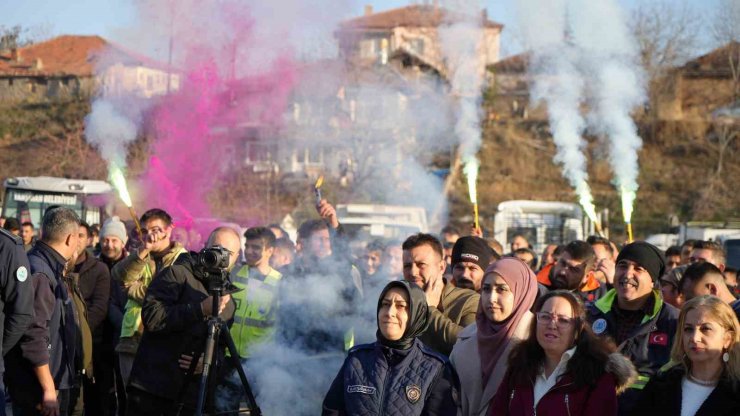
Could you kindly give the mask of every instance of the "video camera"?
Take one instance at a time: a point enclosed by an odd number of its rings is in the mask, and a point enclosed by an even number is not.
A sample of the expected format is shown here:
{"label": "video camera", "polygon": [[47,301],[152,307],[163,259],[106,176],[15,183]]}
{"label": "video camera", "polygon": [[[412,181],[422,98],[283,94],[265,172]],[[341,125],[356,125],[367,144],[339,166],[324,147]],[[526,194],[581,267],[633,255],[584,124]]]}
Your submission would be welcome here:
{"label": "video camera", "polygon": [[227,294],[240,290],[229,281],[229,267],[231,252],[222,246],[217,245],[210,247],[206,247],[193,256],[193,269],[195,276],[205,284],[209,291],[218,291]]}

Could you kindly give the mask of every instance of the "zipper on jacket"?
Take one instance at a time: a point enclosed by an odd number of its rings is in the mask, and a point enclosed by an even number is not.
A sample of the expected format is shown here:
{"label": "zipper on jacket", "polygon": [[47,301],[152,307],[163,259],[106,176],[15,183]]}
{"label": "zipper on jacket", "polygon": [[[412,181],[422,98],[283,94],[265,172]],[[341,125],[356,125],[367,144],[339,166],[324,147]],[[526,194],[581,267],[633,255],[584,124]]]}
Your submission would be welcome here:
{"label": "zipper on jacket", "polygon": [[569,407],[569,397],[567,393],[565,395],[565,404],[568,416],[572,416],[571,415]]}
{"label": "zipper on jacket", "polygon": [[[379,409],[380,413],[379,412],[378,416],[382,416],[383,414],[383,407],[384,409],[383,402],[387,386],[387,383],[391,369],[390,365],[389,364],[383,382],[383,388],[381,393],[379,405]],[[383,357],[384,361],[387,358]]]}
{"label": "zipper on jacket", "polygon": [[510,414],[511,412],[511,406],[515,393],[515,389],[512,389],[510,396],[508,406],[508,410]]}

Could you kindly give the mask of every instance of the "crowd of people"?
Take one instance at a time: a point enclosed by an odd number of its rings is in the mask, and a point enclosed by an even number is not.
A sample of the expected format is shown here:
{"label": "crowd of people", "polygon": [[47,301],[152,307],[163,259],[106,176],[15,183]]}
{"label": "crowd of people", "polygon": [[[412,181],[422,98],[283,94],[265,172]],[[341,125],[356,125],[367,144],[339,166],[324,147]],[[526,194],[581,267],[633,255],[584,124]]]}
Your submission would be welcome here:
{"label": "crowd of people", "polygon": [[[0,414],[4,414],[6,395],[14,415],[184,415],[198,412],[200,376],[205,375],[216,389],[204,398],[207,411],[236,415],[248,400],[236,370],[259,358],[259,347],[274,339],[318,357],[334,352],[345,357],[317,412],[326,415],[601,415],[605,414],[740,415],[740,302],[735,270],[728,268],[723,247],[715,242],[690,240],[664,251],[642,240],[620,247],[602,236],[548,245],[539,257],[525,237],[515,235],[507,249],[475,227],[467,235],[451,225],[437,235],[417,233],[398,240],[349,241],[332,205],[323,199],[316,205],[318,217],[300,224],[295,241],[277,224],[249,228],[243,233],[226,226],[214,228],[202,246],[228,254],[220,268],[229,282],[214,300],[213,276],[199,253],[189,251],[177,240],[178,230],[167,211],[153,208],[140,216],[141,236],[115,216],[97,226],[86,225],[67,207],[51,207],[45,212],[38,233],[33,224],[7,218],[0,233],[0,284],[4,385],[0,387]],[[340,319],[363,307],[376,330],[374,339],[365,339],[351,321]],[[204,350],[214,316],[229,329],[220,333],[212,364]],[[337,297],[318,306],[310,297],[320,295],[320,281],[338,282]],[[226,333],[233,340],[235,354],[226,352]]]}

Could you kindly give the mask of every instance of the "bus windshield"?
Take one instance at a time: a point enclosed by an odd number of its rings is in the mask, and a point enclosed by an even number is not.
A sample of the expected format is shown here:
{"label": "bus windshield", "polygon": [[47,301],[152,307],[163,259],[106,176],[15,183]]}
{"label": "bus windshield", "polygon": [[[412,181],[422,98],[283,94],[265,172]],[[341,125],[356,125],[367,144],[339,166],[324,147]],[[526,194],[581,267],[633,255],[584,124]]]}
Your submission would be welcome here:
{"label": "bus windshield", "polygon": [[42,215],[49,206],[63,206],[72,209],[82,218],[91,223],[99,222],[100,218],[100,214],[95,210],[87,210],[84,203],[85,195],[70,193],[59,193],[18,189],[6,189],[6,192],[3,205],[3,215],[9,218],[12,217],[18,218],[20,222],[25,222],[30,221],[37,227],[41,225]]}

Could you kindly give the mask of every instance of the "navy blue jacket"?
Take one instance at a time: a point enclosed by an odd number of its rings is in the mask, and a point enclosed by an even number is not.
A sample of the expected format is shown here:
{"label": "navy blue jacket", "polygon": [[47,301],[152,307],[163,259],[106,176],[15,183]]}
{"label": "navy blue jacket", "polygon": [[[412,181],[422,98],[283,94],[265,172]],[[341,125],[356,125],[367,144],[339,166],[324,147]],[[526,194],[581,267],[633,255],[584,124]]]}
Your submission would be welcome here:
{"label": "navy blue jacket", "polygon": [[385,347],[377,343],[360,345],[352,348],[324,400],[322,416],[352,415],[395,415],[402,416],[425,415],[456,415],[459,382],[453,368],[446,357],[427,347],[417,339],[409,350],[397,350]]}
{"label": "navy blue jacket", "polygon": [[34,306],[35,316],[33,321],[19,343],[9,354],[6,377],[12,397],[20,402],[37,403],[42,392],[32,368],[48,364],[57,389],[69,389],[77,386],[77,344],[78,330],[75,320],[74,302],[69,298],[65,284],[62,280],[66,261],[53,249],[40,240],[28,254],[28,258],[31,268],[31,277],[34,289]]}
{"label": "navy blue jacket", "polygon": [[[23,245],[22,239],[1,228],[0,230],[0,338],[3,356],[9,352],[19,341],[33,319],[33,290],[30,277],[30,268]],[[5,370],[2,358],[0,358],[0,378]]]}

